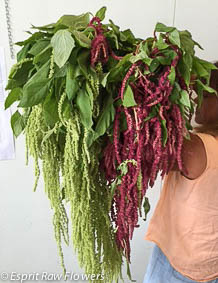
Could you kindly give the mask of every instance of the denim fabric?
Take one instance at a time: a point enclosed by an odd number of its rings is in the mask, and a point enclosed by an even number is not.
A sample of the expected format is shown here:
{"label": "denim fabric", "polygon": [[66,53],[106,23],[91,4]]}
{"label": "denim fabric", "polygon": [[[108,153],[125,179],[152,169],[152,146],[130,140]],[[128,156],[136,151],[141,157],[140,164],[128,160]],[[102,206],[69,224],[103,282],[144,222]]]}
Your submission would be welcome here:
{"label": "denim fabric", "polygon": [[[143,283],[200,283],[197,281],[195,281],[188,278],[184,276],[173,268],[169,262],[167,258],[161,250],[156,244],[153,249],[151,257],[149,261]],[[203,283],[218,283],[218,279],[217,279],[209,281]]]}

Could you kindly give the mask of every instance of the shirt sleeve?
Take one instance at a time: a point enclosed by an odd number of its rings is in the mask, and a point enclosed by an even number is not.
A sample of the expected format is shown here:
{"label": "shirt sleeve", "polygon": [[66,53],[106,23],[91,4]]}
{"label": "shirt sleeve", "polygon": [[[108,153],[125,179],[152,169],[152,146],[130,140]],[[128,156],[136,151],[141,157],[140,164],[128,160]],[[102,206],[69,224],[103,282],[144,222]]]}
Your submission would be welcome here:
{"label": "shirt sleeve", "polygon": [[207,159],[207,165],[205,170],[210,167],[218,167],[218,136],[217,138],[209,134],[203,133],[196,133],[198,136],[202,141],[204,145],[206,153]]}

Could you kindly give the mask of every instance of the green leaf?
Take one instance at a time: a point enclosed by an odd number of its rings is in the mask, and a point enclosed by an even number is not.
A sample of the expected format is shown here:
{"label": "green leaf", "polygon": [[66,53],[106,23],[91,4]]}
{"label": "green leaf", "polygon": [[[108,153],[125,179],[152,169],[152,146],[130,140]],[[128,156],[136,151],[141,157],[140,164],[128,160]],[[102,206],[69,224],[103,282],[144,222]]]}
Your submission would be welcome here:
{"label": "green leaf", "polygon": [[5,101],[5,110],[11,106],[14,102],[20,100],[20,99],[22,96],[22,88],[16,88],[12,90],[8,95]]}
{"label": "green leaf", "polygon": [[32,69],[33,65],[31,61],[27,61],[22,63],[19,63],[15,64],[11,69],[9,76],[10,79],[14,79],[18,81],[22,84],[25,82],[28,77],[29,71]]}
{"label": "green leaf", "polygon": [[162,35],[160,34],[158,41],[156,43],[157,48],[160,50],[161,50],[165,49],[169,47],[170,46],[166,43],[165,42]]}
{"label": "green leaf", "polygon": [[120,176],[112,182],[111,185],[111,194],[110,192],[111,201],[114,197],[114,194],[116,189],[119,184],[121,184],[121,180],[119,179],[118,179]]}
{"label": "green leaf", "polygon": [[43,136],[43,138],[41,142],[41,147],[47,139],[53,134],[54,134],[57,129],[55,128],[57,127],[53,127],[53,128],[47,131],[46,132]]}
{"label": "green leaf", "polygon": [[86,129],[90,129],[92,127],[93,123],[92,118],[91,103],[90,98],[88,94],[85,89],[80,89],[77,95],[76,100],[76,104],[80,112],[81,120],[82,123]]}
{"label": "green leaf", "polygon": [[60,68],[65,64],[69,57],[73,48],[74,48],[75,44],[75,42],[71,35],[71,33],[67,30],[59,30],[59,31],[55,33],[51,40],[51,44],[54,50],[54,60],[55,62],[59,67]]}
{"label": "green leaf", "polygon": [[34,57],[33,63],[36,64],[40,62],[42,65],[45,64],[48,60],[49,57],[50,59],[52,52],[52,48],[50,44],[49,45]]}
{"label": "green leaf", "polygon": [[158,32],[170,32],[174,30],[176,28],[172,27],[169,27],[164,24],[161,23],[157,23],[155,27],[155,31]]}
{"label": "green leaf", "polygon": [[17,81],[13,79],[9,79],[8,81],[5,89],[8,90],[12,90],[10,89],[16,88],[22,86],[22,84],[21,84]]}
{"label": "green leaf", "polygon": [[161,119],[161,123],[162,133],[162,140],[163,146],[165,146],[167,141],[168,135],[167,133],[166,120]]}
{"label": "green leaf", "polygon": [[106,87],[107,81],[107,79],[110,73],[109,72],[105,74],[104,75],[102,79],[101,84],[103,87]]}
{"label": "green leaf", "polygon": [[201,88],[205,91],[209,93],[215,93],[217,96],[217,91],[214,89],[205,84],[203,84],[200,80],[196,80],[196,82],[199,86],[200,85]]}
{"label": "green leaf", "polygon": [[187,86],[189,86],[190,82],[192,66],[193,58],[190,54],[186,52],[182,58],[180,63],[179,64],[179,68],[184,79]]}
{"label": "green leaf", "polygon": [[190,66],[188,66],[185,60],[186,60],[185,57],[183,57],[179,60],[178,67],[179,71],[184,79],[187,86],[189,86],[190,81],[191,71]]}
{"label": "green leaf", "polygon": [[161,54],[163,56],[157,56],[155,60],[157,60],[163,65],[170,65],[172,61],[175,57],[177,55],[175,51],[167,49],[163,50],[162,49]]}
{"label": "green leaf", "polygon": [[142,50],[141,52],[135,55],[132,55],[129,60],[132,64],[137,62],[137,61],[141,60],[149,66],[150,66],[150,65],[152,62],[152,58],[147,57],[147,54]]}
{"label": "green leaf", "polygon": [[107,32],[107,39],[112,39],[110,41],[114,42],[114,44],[117,50],[119,49],[119,43],[118,34],[117,36],[113,30],[111,30]]}
{"label": "green leaf", "polygon": [[[143,58],[142,60],[146,65],[150,66],[153,60],[151,58],[147,57]],[[147,74],[151,72],[148,70],[144,70],[144,74]]]}
{"label": "green leaf", "polygon": [[189,107],[187,108],[191,108],[190,100],[188,92],[186,90],[182,90],[180,94],[181,95],[181,99],[180,97],[179,102],[183,104],[183,105]]}
{"label": "green leaf", "polygon": [[58,109],[58,102],[53,92],[51,90],[48,95],[47,95],[43,104],[43,114],[45,121],[47,125],[53,127],[58,120],[59,120]]}
{"label": "green leaf", "polygon": [[128,42],[130,44],[134,44],[136,43],[136,39],[133,34],[131,30],[130,29],[126,29],[128,30],[125,30],[121,32],[120,33],[120,40],[124,42]]}
{"label": "green leaf", "polygon": [[193,59],[193,66],[194,70],[198,75],[200,77],[208,77],[209,75],[209,71],[206,69],[204,67],[199,58],[195,56]]}
{"label": "green leaf", "polygon": [[171,66],[171,70],[169,76],[168,74],[168,78],[169,80],[171,85],[174,85],[176,73],[175,70],[175,68]]}
{"label": "green leaf", "polygon": [[123,176],[127,174],[128,170],[128,166],[127,163],[121,163],[118,167],[117,169],[121,171],[121,175]]}
{"label": "green leaf", "polygon": [[52,33],[54,29],[56,24],[54,23],[50,23],[52,24],[48,24],[43,26],[34,26],[33,24],[31,28],[33,29],[37,29],[43,31],[49,32]]}
{"label": "green leaf", "polygon": [[93,106],[94,95],[91,87],[90,86],[89,82],[87,81],[86,80],[85,87],[86,85],[86,90],[89,96],[91,108],[91,111],[93,111],[93,108],[94,104]]}
{"label": "green leaf", "polygon": [[114,82],[118,81],[123,78],[123,73],[125,73],[125,69],[130,66],[131,63],[129,61],[132,56],[132,54],[127,54],[120,60],[116,66],[111,69],[109,74],[108,77],[108,82]]}
{"label": "green leaf", "polygon": [[88,130],[87,138],[86,139],[86,143],[89,149],[90,146],[91,148],[91,146],[96,139],[98,138],[98,134],[94,131],[93,132],[92,128]]}
{"label": "green leaf", "polygon": [[193,40],[194,44],[200,48],[202,50],[204,50],[199,43]]}
{"label": "green leaf", "polygon": [[195,84],[196,86],[196,91],[198,98],[197,102],[198,104],[198,108],[200,108],[203,100],[203,85],[201,81],[200,80],[196,80]]}
{"label": "green leaf", "polygon": [[100,116],[97,122],[97,124],[95,130],[95,131],[97,134],[96,138],[105,134],[106,131],[113,121],[114,120],[115,110],[113,104],[113,100],[112,95],[109,95],[108,98],[107,98]]}
{"label": "green leaf", "polygon": [[132,64],[133,64],[142,59],[142,58],[141,54],[143,53],[138,53],[140,54],[132,55],[129,60]]}
{"label": "green leaf", "polygon": [[210,93],[215,93],[217,96],[217,91],[216,90],[212,88],[207,85],[203,85],[204,90]]}
{"label": "green leaf", "polygon": [[111,19],[109,20],[110,24],[109,25],[117,36],[119,36],[120,35],[119,26],[115,25]]}
{"label": "green leaf", "polygon": [[65,99],[62,107],[63,115],[63,116],[65,120],[69,120],[72,116],[72,106],[71,102],[68,101],[70,100]]}
{"label": "green leaf", "polygon": [[79,85],[78,81],[74,77],[74,69],[72,65],[73,64],[68,64],[67,68],[66,85],[66,93],[69,100],[73,100],[76,94],[79,89]]}
{"label": "green leaf", "polygon": [[145,197],[144,200],[144,204],[143,205],[145,217],[143,220],[146,221],[148,212],[150,211],[150,206],[149,201],[147,197]]}
{"label": "green leaf", "polygon": [[9,79],[12,79],[16,74],[18,70],[19,70],[23,63],[21,65],[17,63],[15,63],[11,68],[9,73],[9,77],[8,75]]}
{"label": "green leaf", "polygon": [[103,7],[99,10],[97,12],[95,16],[99,18],[101,21],[104,20],[106,11],[107,8],[105,6]]}
{"label": "green leaf", "polygon": [[151,72],[155,72],[158,67],[159,67],[160,63],[158,59],[156,58],[154,58],[151,63],[149,68]]}
{"label": "green leaf", "polygon": [[177,45],[180,49],[181,45],[180,42],[180,38],[179,31],[176,29],[174,29],[171,33],[170,31],[169,38],[170,42],[175,45]]}
{"label": "green leaf", "polygon": [[199,61],[204,68],[208,70],[217,70],[218,68],[213,64],[207,61],[200,59],[199,60]]}
{"label": "green leaf", "polygon": [[181,31],[179,32],[180,36],[181,48],[186,52],[192,56],[193,56],[195,52],[194,50],[194,46],[195,44],[193,40],[192,39],[190,32],[186,31]]}
{"label": "green leaf", "polygon": [[151,110],[147,117],[144,119],[144,122],[146,122],[152,118],[158,115],[156,114],[159,112],[157,112],[155,107],[151,107]]}
{"label": "green leaf", "polygon": [[17,62],[19,62],[27,57],[28,52],[30,47],[32,46],[30,45],[32,44],[28,43],[17,53]]}
{"label": "green leaf", "polygon": [[84,30],[88,25],[90,21],[89,13],[84,13],[86,14],[78,15],[65,15],[60,18],[56,24],[56,26],[61,25],[63,25],[67,27],[71,28],[71,30]]}
{"label": "green leaf", "polygon": [[118,63],[115,67],[116,68],[120,69],[118,68],[124,65],[126,65],[126,62],[127,64],[132,56],[132,54],[128,54],[124,56]]}
{"label": "green leaf", "polygon": [[21,42],[17,42],[14,44],[21,46],[23,46],[29,43],[34,43],[36,40],[44,38],[46,35],[45,33],[41,32],[35,32],[34,34],[30,34],[32,35],[27,39]]}
{"label": "green leaf", "polygon": [[148,57],[150,52],[148,46],[148,40],[140,42],[139,47],[139,51],[146,54]]}
{"label": "green leaf", "polygon": [[181,90],[180,86],[176,81],[173,88],[173,89],[169,97],[169,98],[172,103],[176,103],[180,97],[180,94]]}
{"label": "green leaf", "polygon": [[185,65],[186,65],[189,70],[193,69],[192,68],[193,58],[189,53],[185,53],[183,57],[183,61]]}
{"label": "green leaf", "polygon": [[17,138],[20,135],[24,128],[24,124],[22,116],[17,110],[11,117],[11,126],[14,134]]}
{"label": "green leaf", "polygon": [[128,107],[136,106],[137,104],[134,98],[134,95],[132,90],[130,86],[131,85],[128,85],[124,93],[123,106]]}
{"label": "green leaf", "polygon": [[49,76],[48,75],[50,68],[50,60],[49,60],[40,68],[39,69],[27,82],[24,86],[24,87],[28,84],[34,83],[43,80],[41,79],[45,79]]}
{"label": "green leaf", "polygon": [[62,67],[60,68],[56,65],[55,65],[53,77],[56,78],[63,78],[63,77],[65,78],[67,74],[67,68],[69,64],[67,63]]}
{"label": "green leaf", "polygon": [[65,90],[65,83],[66,83],[64,79],[62,78],[55,78],[53,81],[53,89],[55,93],[55,95],[57,98],[61,97],[63,93]]}
{"label": "green leaf", "polygon": [[74,36],[76,40],[81,47],[87,48],[91,48],[91,40],[83,33],[79,31],[74,30],[73,32],[72,30],[72,33]]}
{"label": "green leaf", "polygon": [[88,76],[88,67],[90,63],[89,56],[90,58],[90,51],[88,50],[83,50],[78,54],[77,59],[77,61],[81,70],[83,74],[87,79]]}
{"label": "green leaf", "polygon": [[51,80],[49,79],[43,79],[43,80],[33,83],[25,85],[24,89],[23,90],[23,95],[18,107],[31,107],[38,104],[43,101],[48,93]]}
{"label": "green leaf", "polygon": [[131,282],[136,282],[136,280],[133,280],[131,275],[130,266],[129,262],[126,260],[126,268],[128,277]]}
{"label": "green leaf", "polygon": [[28,53],[33,55],[35,56],[37,55],[42,51],[49,45],[49,41],[47,40],[38,40],[32,47],[29,51]]}
{"label": "green leaf", "polygon": [[121,175],[119,176],[123,176],[127,174],[128,172],[128,163],[131,163],[135,166],[137,166],[137,161],[134,159],[129,159],[124,161],[116,168],[121,171]]}
{"label": "green leaf", "polygon": [[180,111],[182,115],[183,118],[185,115],[185,106],[181,103],[178,104],[178,105],[180,109]]}
{"label": "green leaf", "polygon": [[9,79],[6,88],[6,90],[11,89],[18,87],[20,87],[24,85],[28,79],[29,72],[33,67],[33,65],[31,61],[26,61],[28,62],[23,62],[22,65],[18,64],[13,65],[13,67],[12,67],[9,75]]}

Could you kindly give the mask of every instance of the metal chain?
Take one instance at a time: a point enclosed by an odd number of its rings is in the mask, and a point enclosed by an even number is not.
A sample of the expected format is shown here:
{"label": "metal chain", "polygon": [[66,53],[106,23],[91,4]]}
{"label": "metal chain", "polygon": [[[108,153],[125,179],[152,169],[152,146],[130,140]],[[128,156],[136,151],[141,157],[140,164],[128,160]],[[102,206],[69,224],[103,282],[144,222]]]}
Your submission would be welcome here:
{"label": "metal chain", "polygon": [[15,53],[14,50],[13,36],[12,32],[12,28],[11,17],[9,1],[11,0],[4,0],[5,6],[6,18],[8,34],[8,38],[9,42],[10,50],[11,59],[14,59],[15,58],[14,53]]}

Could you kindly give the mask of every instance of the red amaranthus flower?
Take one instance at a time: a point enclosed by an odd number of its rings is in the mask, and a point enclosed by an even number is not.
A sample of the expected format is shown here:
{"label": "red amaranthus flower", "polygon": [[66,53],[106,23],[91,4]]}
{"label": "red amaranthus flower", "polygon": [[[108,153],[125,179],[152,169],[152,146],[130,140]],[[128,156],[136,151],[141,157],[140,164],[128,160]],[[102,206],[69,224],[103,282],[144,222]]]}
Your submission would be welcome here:
{"label": "red amaranthus flower", "polygon": [[[89,26],[93,27],[95,30],[96,35],[91,44],[91,65],[94,67],[97,62],[101,62],[103,64],[107,63],[107,62],[109,58],[109,47],[106,38],[103,33],[102,25],[100,20],[98,17],[94,17],[90,22]],[[93,23],[97,23],[97,25],[95,24]]]}

